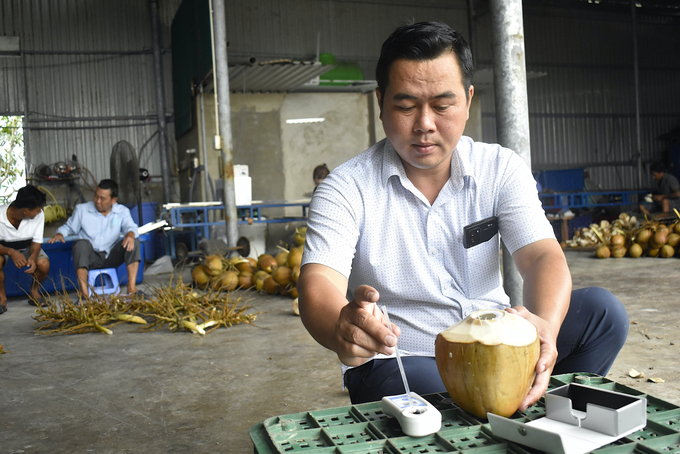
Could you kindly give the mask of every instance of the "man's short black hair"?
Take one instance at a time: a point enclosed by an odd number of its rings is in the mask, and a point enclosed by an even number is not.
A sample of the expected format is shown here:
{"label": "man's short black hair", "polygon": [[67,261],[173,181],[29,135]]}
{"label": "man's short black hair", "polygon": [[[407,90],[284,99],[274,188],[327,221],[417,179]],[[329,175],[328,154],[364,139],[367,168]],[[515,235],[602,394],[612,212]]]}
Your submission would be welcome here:
{"label": "man's short black hair", "polygon": [[394,61],[401,59],[421,61],[435,59],[447,52],[452,52],[456,55],[461,71],[467,99],[469,98],[469,89],[472,84],[474,68],[471,50],[468,44],[461,34],[455,31],[445,24],[436,22],[421,22],[413,24],[405,25],[398,28],[391,34],[383,44],[380,57],[376,69],[376,81],[383,100],[389,80],[389,72]]}
{"label": "man's short black hair", "polygon": [[18,209],[22,209],[26,208],[30,210],[40,207],[41,208],[45,206],[46,202],[46,194],[36,187],[32,185],[28,185],[18,190],[16,198],[11,204],[12,207]]}
{"label": "man's short black hair", "polygon": [[663,162],[658,161],[653,163],[650,166],[650,171],[653,172],[662,173],[666,173],[667,169]]}
{"label": "man's short black hair", "polygon": [[118,194],[118,186],[116,182],[114,180],[110,179],[104,179],[102,180],[101,180],[98,186],[99,188],[107,190],[107,189],[110,190],[111,194],[111,198],[117,198]]}

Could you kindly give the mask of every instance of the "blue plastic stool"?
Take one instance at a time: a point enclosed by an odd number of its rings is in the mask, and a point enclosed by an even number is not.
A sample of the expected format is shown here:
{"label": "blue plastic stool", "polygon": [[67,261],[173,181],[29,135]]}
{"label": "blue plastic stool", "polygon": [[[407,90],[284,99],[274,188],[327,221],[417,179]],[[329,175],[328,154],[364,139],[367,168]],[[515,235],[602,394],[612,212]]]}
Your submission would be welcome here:
{"label": "blue plastic stool", "polygon": [[105,269],[88,270],[88,283],[90,287],[93,287],[93,291],[97,294],[102,295],[107,294],[118,293],[120,289],[117,273],[115,268],[109,268]]}

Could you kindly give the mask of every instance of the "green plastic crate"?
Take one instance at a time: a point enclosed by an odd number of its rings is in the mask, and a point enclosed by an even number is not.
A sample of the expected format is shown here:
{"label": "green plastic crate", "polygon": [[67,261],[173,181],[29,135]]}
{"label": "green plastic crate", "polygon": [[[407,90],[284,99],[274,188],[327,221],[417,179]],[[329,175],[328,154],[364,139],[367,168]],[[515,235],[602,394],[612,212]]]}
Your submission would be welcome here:
{"label": "green plastic crate", "polygon": [[650,448],[650,453],[669,454],[680,454],[680,434],[675,434],[644,441],[639,444],[643,447]]}
{"label": "green plastic crate", "polygon": [[[446,392],[422,396],[442,413],[442,426],[438,433],[423,437],[411,437],[404,435],[396,419],[386,416],[382,411],[381,401],[272,417],[253,426],[250,433],[255,453],[262,454],[276,453],[331,454],[358,454],[455,453],[488,454],[502,453],[525,454],[537,452],[494,436],[486,420],[481,420],[457,407]],[[573,383],[579,383],[613,391],[646,398],[648,423],[644,428],[594,452],[600,454],[674,454],[680,454],[680,407],[603,377],[592,374],[581,373],[559,375],[551,377],[549,389]],[[522,413],[517,413],[511,418],[525,422],[534,420],[545,416],[544,400],[542,400]]]}
{"label": "green plastic crate", "polygon": [[648,420],[652,420],[658,423],[667,425],[671,427],[676,432],[680,432],[680,409],[674,409],[668,411],[651,414],[650,415],[648,411]]}

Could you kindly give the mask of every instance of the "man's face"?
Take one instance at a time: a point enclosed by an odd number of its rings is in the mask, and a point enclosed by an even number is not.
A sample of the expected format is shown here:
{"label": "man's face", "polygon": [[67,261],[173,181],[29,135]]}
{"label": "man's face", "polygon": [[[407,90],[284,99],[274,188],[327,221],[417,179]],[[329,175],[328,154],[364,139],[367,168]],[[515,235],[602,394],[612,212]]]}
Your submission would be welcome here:
{"label": "man's face", "polygon": [[474,90],[471,86],[467,97],[463,82],[460,68],[454,53],[450,52],[432,60],[417,61],[401,59],[394,62],[390,68],[388,85],[385,90],[384,98],[377,92],[381,112],[380,116],[387,137],[401,158],[407,174],[419,170],[449,170],[451,154],[462,135],[466,122],[469,117],[469,106]]}
{"label": "man's face", "polygon": [[33,209],[29,209],[25,208],[24,214],[25,218],[32,219],[33,219],[42,211],[42,207],[37,207]]}
{"label": "man's face", "polygon": [[117,200],[117,198],[111,198],[111,189],[103,189],[98,187],[94,197],[94,203],[96,208],[99,212],[104,214],[108,213],[111,209],[113,205]]}
{"label": "man's face", "polygon": [[658,172],[652,171],[653,178],[657,180],[661,180],[663,177],[664,173],[662,172]]}

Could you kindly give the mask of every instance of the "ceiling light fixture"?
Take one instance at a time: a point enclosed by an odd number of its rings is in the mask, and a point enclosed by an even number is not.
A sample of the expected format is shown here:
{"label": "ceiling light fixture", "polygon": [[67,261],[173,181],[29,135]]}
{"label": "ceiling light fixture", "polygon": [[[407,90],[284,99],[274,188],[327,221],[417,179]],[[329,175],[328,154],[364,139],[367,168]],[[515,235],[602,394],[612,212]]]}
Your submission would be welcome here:
{"label": "ceiling light fixture", "polygon": [[286,120],[287,125],[288,124],[296,124],[315,123],[324,122],[326,118],[301,118],[297,119],[290,119]]}

